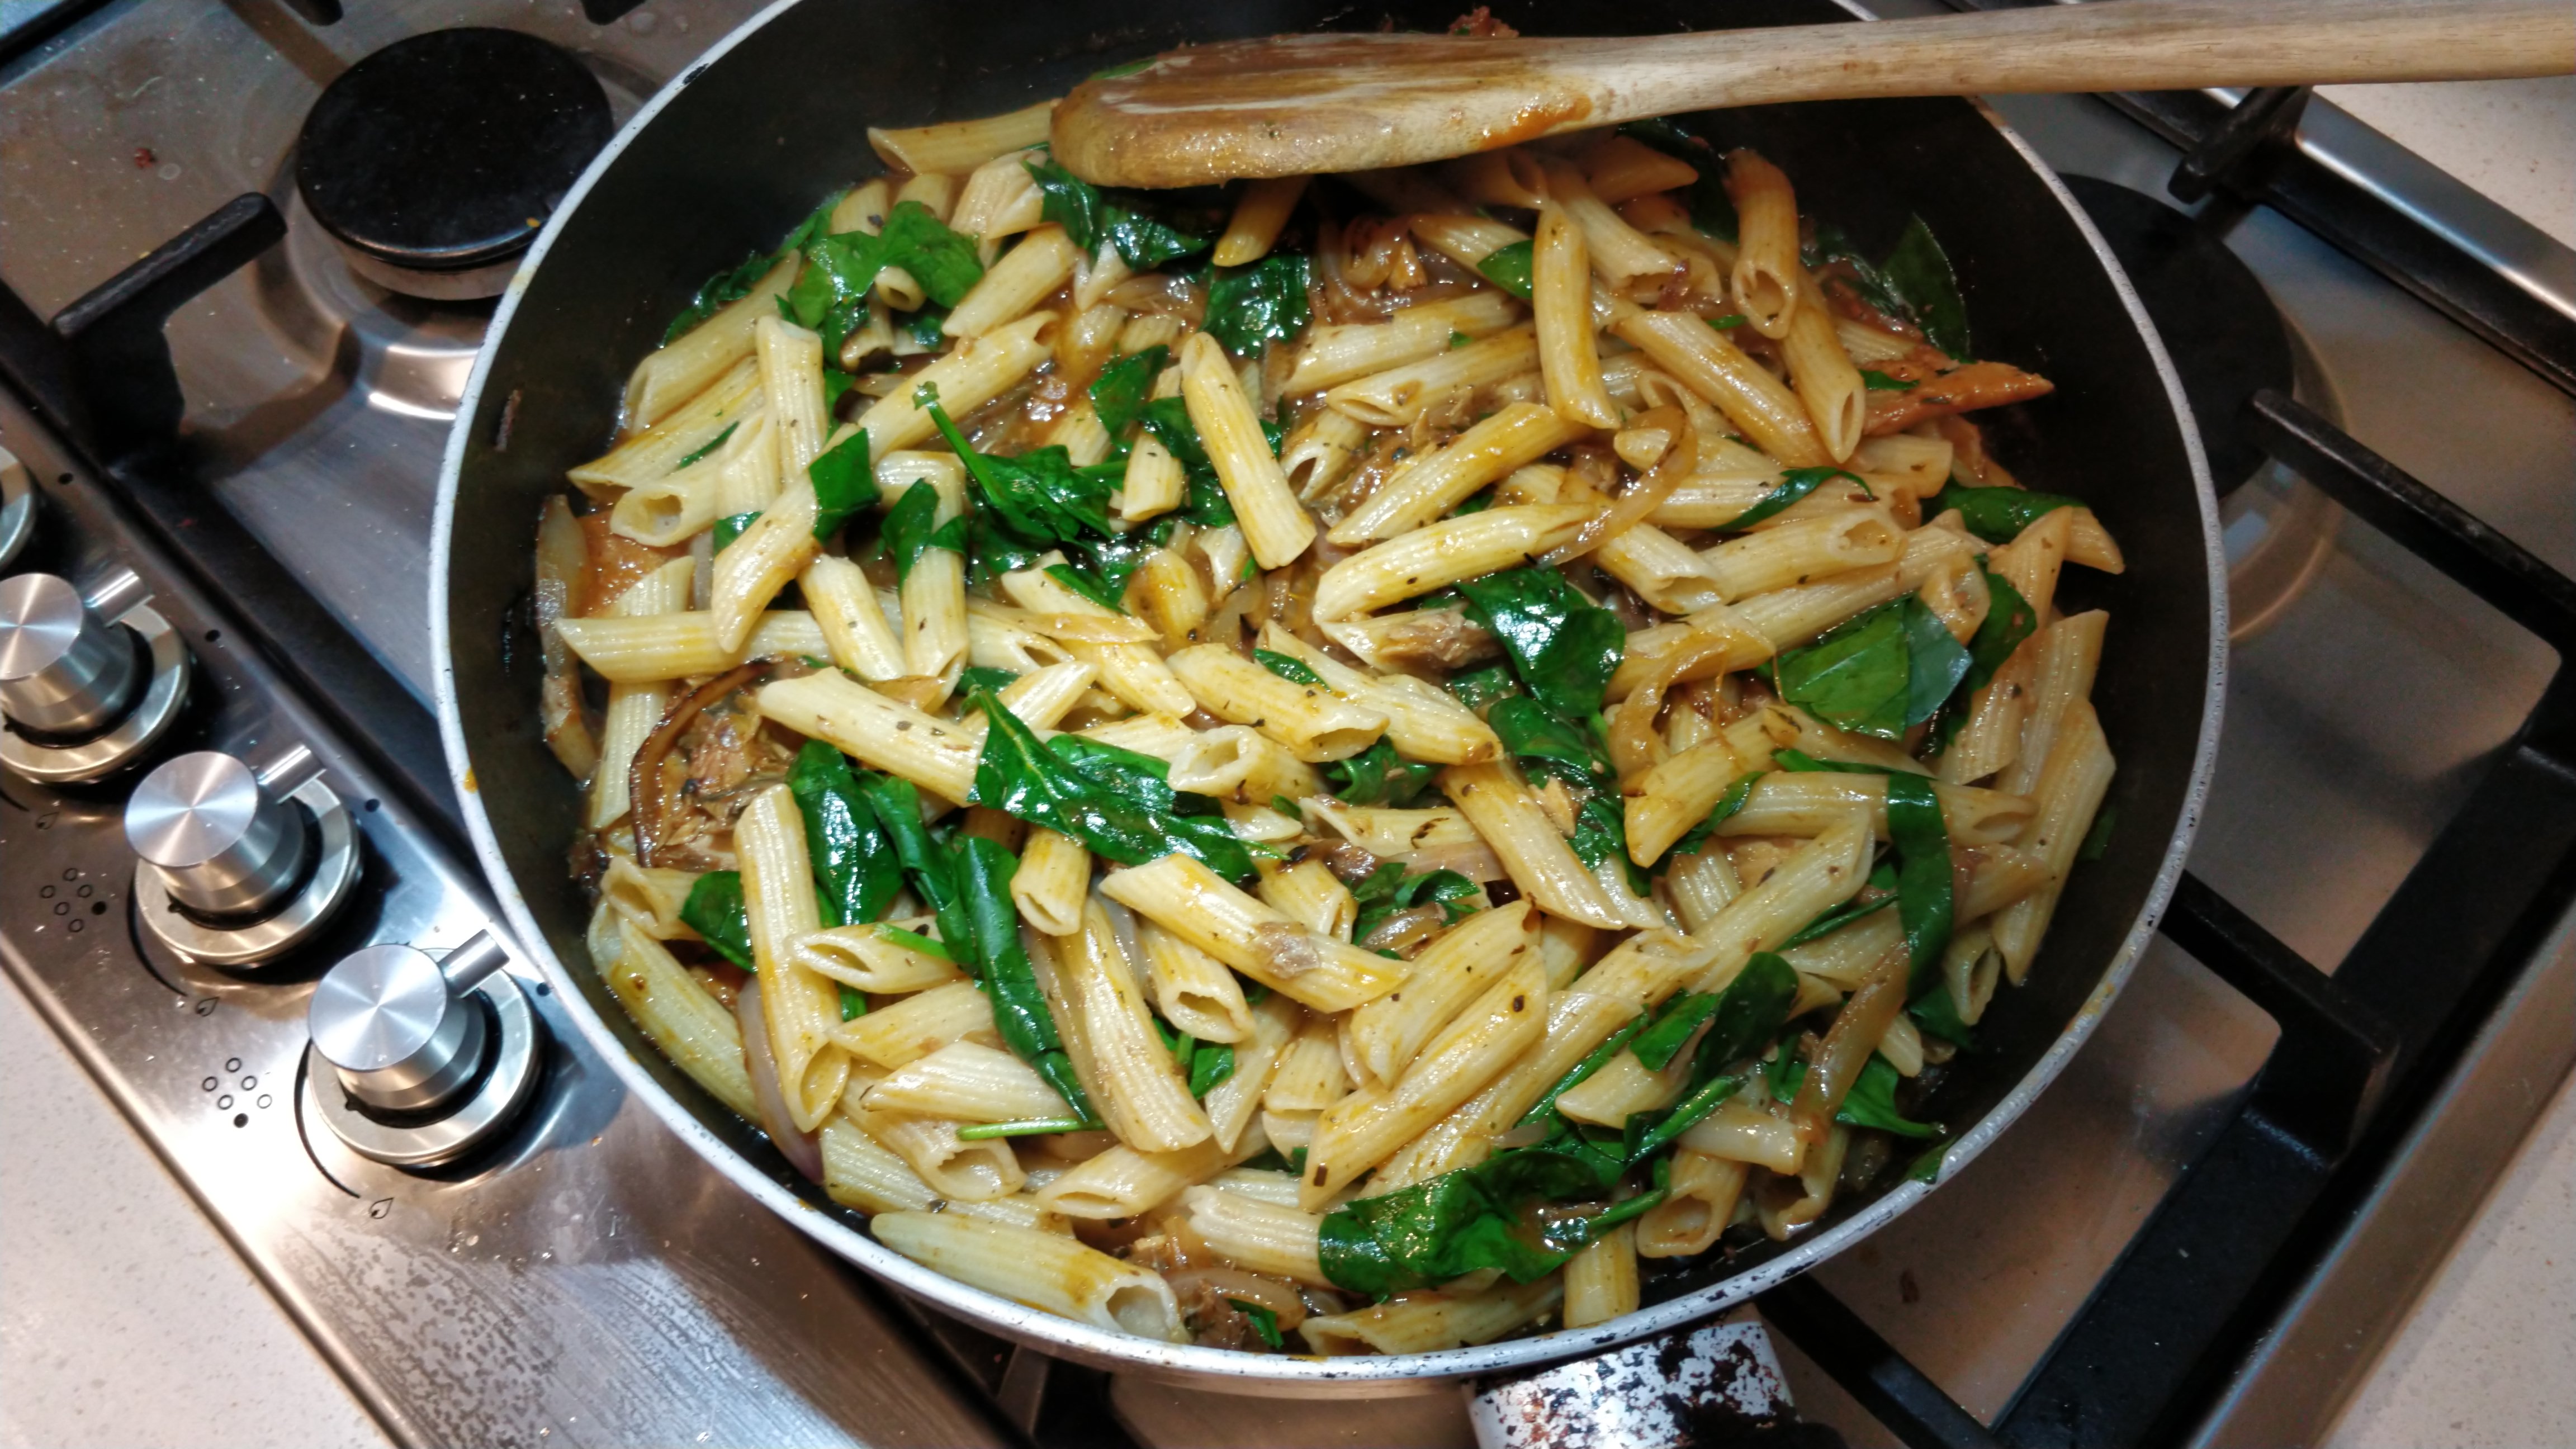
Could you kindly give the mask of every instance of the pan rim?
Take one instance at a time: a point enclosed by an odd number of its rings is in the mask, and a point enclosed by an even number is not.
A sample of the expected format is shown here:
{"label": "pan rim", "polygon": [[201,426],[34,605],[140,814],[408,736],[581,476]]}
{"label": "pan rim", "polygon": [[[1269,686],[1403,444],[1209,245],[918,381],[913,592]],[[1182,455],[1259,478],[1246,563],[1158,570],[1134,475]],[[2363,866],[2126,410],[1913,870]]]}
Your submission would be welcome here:
{"label": "pan rim", "polygon": [[1711,1317],[1807,1270],[1895,1219],[1974,1160],[2052,1083],[2092,1033],[2134,972],[2181,877],[2214,774],[2229,661],[2226,574],[2217,500],[2193,415],[2170,356],[2127,275],[2084,210],[2034,148],[1980,100],[1968,98],[2073,219],[2146,346],[2183,442],[2200,517],[2208,603],[2209,655],[2193,764],[2161,865],[2132,925],[2085,1002],[2015,1086],[1947,1149],[1935,1182],[1903,1181],[1839,1223],[1738,1274],[1593,1327],[1432,1353],[1327,1358],[1260,1354],[1165,1343],[1111,1332],[1021,1305],[911,1261],[788,1189],[719,1137],[636,1061],[551,946],[505,857],[474,781],[452,656],[450,572],[458,496],[469,436],[494,362],[528,286],[574,212],[632,142],[692,81],[800,0],[775,0],[690,63],[622,126],[556,207],[507,286],[474,363],[443,453],[431,544],[430,616],[435,701],[444,753],[475,857],[524,955],[557,981],[563,1009],[623,1086],[723,1176],[833,1252],[913,1296],[962,1313],[1016,1342],[1099,1367],[1141,1372],[1211,1391],[1270,1398],[1328,1385],[1345,1393],[1401,1394],[1426,1391],[1439,1381],[1523,1369],[1585,1357]]}

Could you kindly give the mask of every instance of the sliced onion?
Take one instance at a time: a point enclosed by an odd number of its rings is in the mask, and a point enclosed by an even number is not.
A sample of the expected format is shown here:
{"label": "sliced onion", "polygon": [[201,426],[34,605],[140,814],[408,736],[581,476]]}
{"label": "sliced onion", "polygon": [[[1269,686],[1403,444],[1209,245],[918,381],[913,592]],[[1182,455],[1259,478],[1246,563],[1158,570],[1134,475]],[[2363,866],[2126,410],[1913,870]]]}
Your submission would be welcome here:
{"label": "sliced onion", "polygon": [[1409,908],[1392,914],[1356,943],[1367,950],[1402,950],[1438,932],[1446,923],[1445,911],[1438,903]]}
{"label": "sliced onion", "polygon": [[1282,1280],[1265,1277],[1236,1269],[1210,1266],[1177,1269],[1164,1275],[1176,1294],[1186,1299],[1201,1287],[1216,1296],[1268,1308],[1277,1314],[1279,1329],[1295,1329],[1307,1316],[1306,1304],[1295,1286]]}
{"label": "sliced onion", "polygon": [[1405,865],[1411,872],[1424,873],[1445,869],[1454,871],[1472,881],[1486,883],[1504,879],[1508,874],[1497,853],[1483,841],[1462,841],[1430,846],[1388,857]]}
{"label": "sliced onion", "polygon": [[1675,441],[1659,461],[1631,484],[1603,513],[1586,522],[1574,537],[1546,553],[1540,561],[1556,567],[1589,553],[1648,517],[1696,466],[1697,436],[1678,406],[1666,405],[1643,414],[1631,427],[1665,426]]}
{"label": "sliced onion", "polygon": [[1892,1021],[1903,1008],[1911,966],[1905,945],[1899,940],[1872,965],[1866,978],[1843,1005],[1815,1052],[1790,1110],[1802,1138],[1812,1147],[1830,1132],[1834,1115]]}
{"label": "sliced onion", "polygon": [[819,1139],[797,1129],[785,1099],[762,1009],[759,977],[748,976],[736,994],[735,1013],[743,1035],[747,1069],[763,1129],[791,1164],[815,1183],[825,1180]]}

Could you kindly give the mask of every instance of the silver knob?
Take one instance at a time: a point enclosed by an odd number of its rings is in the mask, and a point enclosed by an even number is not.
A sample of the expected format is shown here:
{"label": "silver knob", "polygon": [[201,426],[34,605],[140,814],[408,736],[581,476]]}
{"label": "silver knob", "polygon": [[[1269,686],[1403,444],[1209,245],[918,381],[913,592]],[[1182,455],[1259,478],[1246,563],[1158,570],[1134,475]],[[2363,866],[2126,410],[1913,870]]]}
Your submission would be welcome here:
{"label": "silver knob", "polygon": [[466,997],[477,984],[507,961],[506,951],[490,935],[479,934],[439,963],[408,944],[382,943],[365,947],[343,959],[318,983],[307,1012],[311,1040],[349,1095],[369,1107],[391,1112],[422,1113],[441,1107],[478,1074],[484,1053],[484,1013]]}
{"label": "silver knob", "polygon": [[68,581],[38,572],[0,580],[0,712],[25,730],[47,735],[80,737],[96,734],[124,717],[146,675],[133,639],[124,629],[99,620]]}
{"label": "silver knob", "polygon": [[254,917],[278,905],[300,883],[313,848],[310,828],[300,811],[276,799],[241,760],[219,752],[199,752],[172,758],[146,776],[126,805],[125,828],[130,844],[179,904],[216,918]]}

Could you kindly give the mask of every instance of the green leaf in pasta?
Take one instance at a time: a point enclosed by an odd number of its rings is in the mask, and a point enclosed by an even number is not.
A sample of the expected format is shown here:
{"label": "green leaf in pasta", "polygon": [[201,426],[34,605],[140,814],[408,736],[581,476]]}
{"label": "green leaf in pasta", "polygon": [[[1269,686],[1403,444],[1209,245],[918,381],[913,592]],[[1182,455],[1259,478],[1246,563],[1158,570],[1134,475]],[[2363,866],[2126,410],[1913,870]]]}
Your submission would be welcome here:
{"label": "green leaf in pasta", "polygon": [[1941,961],[1950,938],[1954,919],[1953,874],[1949,837],[1933,782],[1922,775],[1898,773],[1888,776],[1887,811],[1891,839],[1898,862],[1898,910],[1911,961],[1910,997],[1942,986]]}
{"label": "green leaf in pasta", "polygon": [[1781,943],[1781,950],[1790,949],[1824,937],[1861,918],[1894,905],[1897,898],[1898,878],[1893,861],[1875,866],[1861,892],[1820,914]]}
{"label": "green leaf in pasta", "polygon": [[1974,487],[1952,484],[1923,502],[1923,515],[1927,520],[1946,510],[1957,509],[1970,532],[1991,543],[2009,543],[2038,518],[2057,509],[2082,506],[2080,499],[2004,486]]}
{"label": "green leaf in pasta", "polygon": [[1319,686],[1324,682],[1308,665],[1291,655],[1265,649],[1255,648],[1252,658],[1270,672],[1293,683],[1309,686]]}
{"label": "green leaf in pasta", "polygon": [[870,464],[869,434],[863,429],[853,429],[844,440],[821,453],[808,466],[808,475],[816,495],[817,512],[812,536],[819,541],[827,539],[856,513],[874,504],[879,493]]}
{"label": "green leaf in pasta", "polygon": [[1113,440],[1124,440],[1130,427],[1142,419],[1155,382],[1169,363],[1169,348],[1159,343],[1137,352],[1120,357],[1109,363],[1087,390],[1101,425]]}
{"label": "green leaf in pasta", "polygon": [[739,420],[726,427],[706,443],[683,456],[675,466],[674,471],[690,467],[722,448],[735,434],[739,426]]}
{"label": "green leaf in pasta", "polygon": [[739,538],[760,515],[758,510],[751,510],[719,518],[711,527],[711,551],[720,553]]}
{"label": "green leaf in pasta", "polygon": [[1960,1018],[1955,997],[1946,982],[1936,982],[1935,986],[1909,1005],[1908,1012],[1922,1032],[1950,1042],[1964,1050],[1973,1049],[1975,1043],[1972,1029]]}
{"label": "green leaf in pasta", "polygon": [[1480,887],[1457,871],[1444,869],[1418,874],[1409,873],[1399,861],[1380,862],[1367,876],[1351,888],[1357,909],[1352,932],[1353,940],[1364,939],[1395,913],[1435,902],[1441,906],[1445,923],[1452,924],[1479,909]]}
{"label": "green leaf in pasta", "polygon": [[1204,1099],[1209,1092],[1232,1077],[1236,1068],[1234,1047],[1226,1043],[1197,1042],[1194,1046],[1187,1066],[1188,1088],[1192,1097]]}
{"label": "green leaf in pasta", "polygon": [[681,921],[697,932],[708,946],[731,963],[747,971],[756,971],[740,874],[735,871],[714,871],[703,874],[694,882],[678,913]]}
{"label": "green leaf in pasta", "polygon": [[[1219,816],[1178,813],[1181,797],[1165,783],[1167,767],[1147,757],[1084,740],[1078,754],[1051,748],[993,696],[979,691],[969,695],[969,706],[982,709],[991,723],[978,765],[973,801],[1078,839],[1102,858],[1134,866],[1178,852],[1190,855],[1224,878],[1239,881],[1253,874],[1250,852]],[[1144,784],[1160,786],[1159,796]]]}
{"label": "green leaf in pasta", "polygon": [[1389,740],[1382,737],[1358,754],[1322,767],[1333,794],[1349,805],[1411,808],[1435,785],[1440,766],[1404,759]]}
{"label": "green leaf in pasta", "polygon": [[982,988],[991,1001],[996,1030],[1010,1050],[1039,1073],[1089,1127],[1100,1124],[1075,1073],[1020,938],[1018,916],[1008,887],[1019,862],[1005,846],[984,836],[961,837],[957,850],[958,881],[975,938]]}
{"label": "green leaf in pasta", "polygon": [[1742,530],[1777,515],[1812,493],[1827,480],[1838,476],[1859,485],[1864,495],[1874,499],[1875,495],[1864,480],[1842,468],[1820,467],[1785,469],[1782,475],[1783,481],[1742,513],[1719,527],[1728,530]]}
{"label": "green leaf in pasta", "polygon": [[1275,252],[1246,267],[1218,269],[1209,286],[1203,330],[1237,356],[1257,351],[1264,341],[1285,341],[1305,330],[1309,315],[1307,256],[1299,253]]}
{"label": "green leaf in pasta", "polygon": [[1773,664],[1781,696],[1841,729],[1892,740],[1933,715],[1968,671],[1971,657],[1916,595],[1909,594],[1848,620],[1809,646],[1782,652]]}
{"label": "green leaf in pasta", "polygon": [[1859,370],[1865,389],[1871,391],[1904,392],[1914,390],[1919,384],[1913,381],[1898,379],[1878,370],[1864,368]]}
{"label": "green leaf in pasta", "polygon": [[1606,685],[1621,660],[1627,632],[1614,614],[1587,601],[1552,567],[1529,566],[1488,575],[1458,584],[1472,614],[1501,640],[1524,690],[1562,720],[1584,719],[1599,712]]}
{"label": "green leaf in pasta", "polygon": [[967,544],[966,518],[962,515],[943,524],[936,523],[939,501],[936,488],[926,480],[913,483],[889,511],[882,526],[881,536],[900,582],[906,581],[924,553],[935,547],[963,554]]}
{"label": "green leaf in pasta", "polygon": [[1505,244],[1478,261],[1477,269],[1485,278],[1512,295],[1527,300],[1533,295],[1533,268],[1534,246],[1532,241],[1525,239]]}
{"label": "green leaf in pasta", "polygon": [[1677,123],[1663,117],[1621,125],[1620,132],[1695,167],[1699,178],[1686,190],[1686,204],[1695,230],[1732,242],[1737,239],[1738,217],[1723,184],[1724,162],[1715,147]]}
{"label": "green leaf in pasta", "polygon": [[1968,322],[1955,271],[1944,249],[1919,215],[1911,219],[1880,271],[1887,282],[1907,303],[1918,325],[1936,348],[1961,362],[1972,361]]}
{"label": "green leaf in pasta", "polygon": [[1876,1129],[1915,1139],[1937,1138],[1944,1134],[1943,1126],[1906,1119],[1895,1103],[1895,1091],[1903,1078],[1885,1058],[1874,1054],[1855,1080],[1836,1114],[1836,1120],[1847,1125]]}
{"label": "green leaf in pasta", "polygon": [[1755,771],[1738,779],[1720,799],[1709,815],[1683,835],[1668,853],[1668,858],[1697,853],[1715,833],[1719,825],[1740,811],[1749,800],[1750,794],[1763,771]]}
{"label": "green leaf in pasta", "polygon": [[915,895],[934,912],[941,939],[955,963],[972,969],[980,963],[972,921],[959,886],[956,863],[949,851],[931,837],[923,821],[918,790],[908,779],[872,772],[854,772],[861,792],[893,846]]}
{"label": "green leaf in pasta", "polygon": [[1267,1306],[1233,1298],[1227,1298],[1226,1302],[1243,1314],[1250,1323],[1255,1333],[1265,1345],[1273,1349],[1283,1348],[1284,1342],[1276,1310]]}
{"label": "green leaf in pasta", "polygon": [[855,776],[841,750],[823,740],[808,740],[799,750],[786,779],[802,815],[821,914],[828,927],[873,923],[904,884],[904,867],[890,840],[879,829],[872,809],[861,795]]}

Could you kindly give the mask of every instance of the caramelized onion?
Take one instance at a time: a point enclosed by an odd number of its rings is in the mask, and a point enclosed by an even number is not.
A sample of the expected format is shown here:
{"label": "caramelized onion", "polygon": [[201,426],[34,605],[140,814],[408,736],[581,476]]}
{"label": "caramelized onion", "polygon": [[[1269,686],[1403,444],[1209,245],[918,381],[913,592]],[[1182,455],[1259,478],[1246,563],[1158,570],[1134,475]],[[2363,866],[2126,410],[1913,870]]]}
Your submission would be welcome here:
{"label": "caramelized onion", "polygon": [[1658,740],[1654,723],[1663,706],[1665,694],[1682,675],[1735,647],[1732,637],[1697,629],[1656,657],[1651,671],[1611,713],[1608,723],[1609,744],[1614,766],[1623,787],[1655,765]]}
{"label": "caramelized onion", "polygon": [[819,1139],[797,1129],[787,1105],[765,1023],[758,976],[746,978],[736,993],[735,1013],[742,1032],[746,1063],[762,1128],[792,1165],[814,1182],[825,1180]]}
{"label": "caramelized onion", "polygon": [[1604,512],[1587,522],[1572,539],[1547,552],[1540,561],[1556,567],[1589,553],[1648,517],[1697,465],[1697,434],[1680,408],[1669,404],[1648,411],[1629,425],[1633,431],[1660,427],[1668,430],[1671,441],[1660,460],[1639,477]]}
{"label": "caramelized onion", "polygon": [[1812,1148],[1829,1134],[1835,1114],[1892,1021],[1904,1005],[1910,966],[1908,951],[1900,939],[1873,964],[1864,980],[1842,1007],[1813,1055],[1790,1111],[1802,1139]]}
{"label": "caramelized onion", "polygon": [[1438,932],[1447,923],[1444,908],[1435,903],[1413,907],[1393,913],[1356,943],[1369,950],[1396,950],[1400,952]]}
{"label": "caramelized onion", "polygon": [[1218,1298],[1237,1300],[1272,1310],[1278,1317],[1277,1326],[1283,1330],[1294,1329],[1308,1316],[1305,1303],[1294,1284],[1232,1268],[1195,1266],[1173,1270],[1163,1275],[1178,1296],[1185,1300],[1201,1288]]}
{"label": "caramelized onion", "polygon": [[588,562],[586,535],[563,495],[551,496],[542,513],[537,539],[533,603],[534,621],[540,637],[544,676],[541,692],[541,723],[545,742],[565,768],[577,778],[587,780],[598,763],[597,745],[584,713],[576,658],[555,627],[559,619],[581,613]]}

